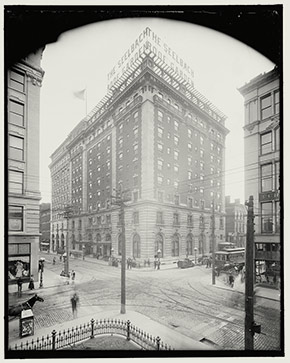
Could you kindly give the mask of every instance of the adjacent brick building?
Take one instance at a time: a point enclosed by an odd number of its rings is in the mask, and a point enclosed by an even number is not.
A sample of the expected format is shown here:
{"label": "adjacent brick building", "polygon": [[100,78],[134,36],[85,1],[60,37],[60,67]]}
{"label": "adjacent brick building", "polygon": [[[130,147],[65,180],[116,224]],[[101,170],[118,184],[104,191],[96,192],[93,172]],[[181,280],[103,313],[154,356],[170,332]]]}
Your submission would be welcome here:
{"label": "adjacent brick building", "polygon": [[[63,248],[65,244],[67,231],[69,231],[69,246],[72,251],[81,251],[98,256],[109,256],[113,250],[115,255],[121,254],[119,208],[111,202],[111,196],[120,190],[129,190],[131,201],[126,203],[125,214],[127,255],[142,259],[153,258],[159,249],[162,258],[178,258],[179,256],[194,255],[194,247],[200,255],[211,251],[210,228],[210,220],[213,200],[216,210],[216,228],[217,242],[225,237],[224,223],[225,210],[224,197],[225,138],[228,132],[225,126],[225,115],[164,62],[146,44],[124,74],[115,83],[105,97],[87,117],[83,119],[51,157],[52,161],[50,165],[52,180],[52,250]],[[67,225],[62,216],[66,205],[71,205],[74,212]]]}
{"label": "adjacent brick building", "polygon": [[245,151],[245,193],[247,199],[252,194],[254,198],[255,228],[255,258],[257,279],[260,278],[261,273],[265,273],[269,276],[279,275],[280,271],[280,74],[277,67],[272,70],[258,76],[239,89],[240,93],[245,97],[245,124],[244,129]]}
{"label": "adjacent brick building", "polygon": [[39,119],[40,89],[44,73],[40,66],[42,51],[41,49],[15,64],[8,70],[7,79],[7,95],[8,107],[7,111],[8,131],[8,251],[8,278],[9,284],[15,283],[20,275],[25,281],[32,273],[37,281],[39,241],[39,202],[40,198],[39,181]]}

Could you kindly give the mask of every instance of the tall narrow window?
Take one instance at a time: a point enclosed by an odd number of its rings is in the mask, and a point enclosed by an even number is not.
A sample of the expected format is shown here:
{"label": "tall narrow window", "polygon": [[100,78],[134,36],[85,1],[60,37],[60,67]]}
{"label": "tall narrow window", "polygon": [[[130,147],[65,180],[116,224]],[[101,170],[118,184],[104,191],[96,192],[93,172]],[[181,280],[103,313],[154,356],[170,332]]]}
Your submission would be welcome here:
{"label": "tall narrow window", "polygon": [[261,152],[262,156],[264,154],[270,153],[272,150],[272,133],[271,131],[261,135]]}
{"label": "tall narrow window", "polygon": [[10,74],[10,87],[21,92],[24,92],[24,74],[21,73],[17,71],[11,71]]}
{"label": "tall narrow window", "polygon": [[271,94],[269,94],[261,98],[261,118],[262,120],[267,118],[271,116],[272,114],[272,107],[271,98]]}
{"label": "tall narrow window", "polygon": [[275,91],[274,96],[274,113],[277,114],[279,113],[280,107],[279,108],[280,104],[280,95],[279,90],[277,91]]}
{"label": "tall narrow window", "polygon": [[9,188],[9,193],[22,194],[23,194],[23,172],[16,171],[12,170],[9,170],[8,178]]}
{"label": "tall narrow window", "polygon": [[12,159],[20,160],[20,161],[24,160],[24,140],[23,138],[12,135],[9,135],[9,157]]}
{"label": "tall narrow window", "polygon": [[272,202],[266,202],[268,203],[263,203],[261,204],[262,214],[262,232],[267,233],[271,233],[273,230],[273,219]]}
{"label": "tall narrow window", "polygon": [[261,191],[263,192],[270,191],[273,189],[272,174],[272,164],[270,163],[271,164],[262,165],[261,168]]}
{"label": "tall narrow window", "polygon": [[10,106],[9,111],[9,122],[16,125],[20,126],[24,126],[24,104],[11,100],[9,102]]}

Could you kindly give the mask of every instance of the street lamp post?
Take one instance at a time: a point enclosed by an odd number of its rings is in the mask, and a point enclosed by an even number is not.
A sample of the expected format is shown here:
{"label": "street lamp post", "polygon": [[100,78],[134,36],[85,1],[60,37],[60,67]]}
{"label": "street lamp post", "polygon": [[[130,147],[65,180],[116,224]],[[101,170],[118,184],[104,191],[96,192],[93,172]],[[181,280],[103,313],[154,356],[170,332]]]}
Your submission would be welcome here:
{"label": "street lamp post", "polygon": [[39,265],[40,277],[40,283],[39,288],[42,288],[43,286],[43,278],[44,264],[44,260],[42,257],[39,261]]}
{"label": "street lamp post", "polygon": [[194,248],[195,256],[195,266],[197,263],[197,247]]}

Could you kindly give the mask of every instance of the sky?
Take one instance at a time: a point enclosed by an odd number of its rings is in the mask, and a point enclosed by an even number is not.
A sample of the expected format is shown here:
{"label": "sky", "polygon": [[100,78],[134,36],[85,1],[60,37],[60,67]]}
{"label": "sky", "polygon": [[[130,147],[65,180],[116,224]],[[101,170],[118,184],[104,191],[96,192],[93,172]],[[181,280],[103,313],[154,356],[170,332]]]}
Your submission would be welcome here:
{"label": "sky", "polygon": [[[86,114],[86,106],[88,114],[107,93],[107,75],[143,30],[148,26],[183,59],[194,71],[194,87],[227,116],[226,126],[230,131],[226,138],[225,170],[225,194],[231,196],[232,200],[239,198],[243,204],[247,198],[244,194],[244,175],[243,171],[244,159],[243,135],[244,115],[244,99],[237,89],[258,75],[273,69],[274,65],[271,61],[256,51],[231,37],[207,28],[183,22],[156,18],[136,19],[132,18],[105,21],[82,27],[62,34],[56,43],[48,44],[43,53],[41,65],[45,73],[41,90],[40,119],[40,188],[42,196],[42,202],[50,202],[51,194],[50,172],[48,166],[51,161],[50,156],[65,139],[71,131]],[[74,92],[87,89],[87,102],[78,99],[74,96]]]}

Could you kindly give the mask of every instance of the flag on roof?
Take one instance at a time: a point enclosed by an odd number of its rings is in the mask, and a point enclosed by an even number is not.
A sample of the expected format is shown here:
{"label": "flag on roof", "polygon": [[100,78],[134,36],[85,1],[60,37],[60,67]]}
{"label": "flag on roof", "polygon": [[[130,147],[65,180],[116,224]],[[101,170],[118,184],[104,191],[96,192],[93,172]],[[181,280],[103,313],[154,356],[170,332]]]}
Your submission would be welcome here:
{"label": "flag on roof", "polygon": [[83,100],[85,100],[85,96],[86,88],[85,89],[77,91],[74,91],[73,94],[76,98]]}

